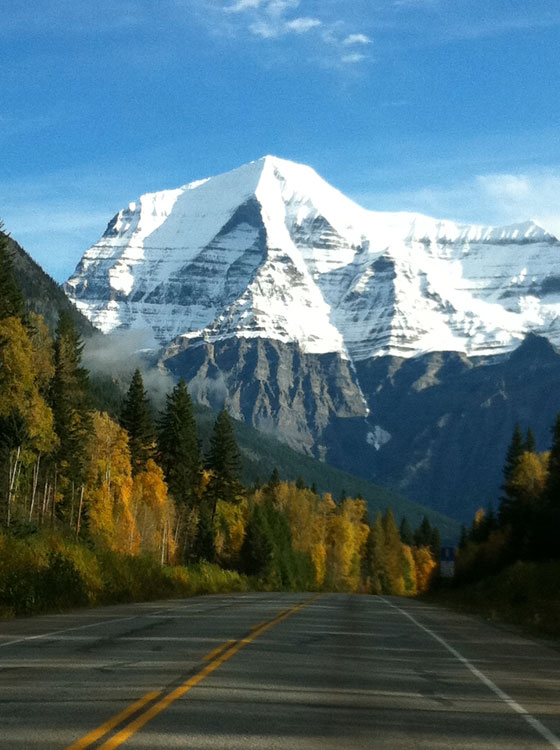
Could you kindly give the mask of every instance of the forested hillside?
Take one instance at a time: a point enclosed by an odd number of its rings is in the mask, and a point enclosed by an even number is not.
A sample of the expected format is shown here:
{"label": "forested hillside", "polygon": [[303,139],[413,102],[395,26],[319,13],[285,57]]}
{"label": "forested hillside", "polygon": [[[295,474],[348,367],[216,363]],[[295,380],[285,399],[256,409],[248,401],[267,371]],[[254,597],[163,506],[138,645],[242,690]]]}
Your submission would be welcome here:
{"label": "forested hillside", "polygon": [[59,316],[63,311],[70,317],[79,333],[86,338],[97,334],[97,329],[76,308],[69,300],[57,282],[48,275],[29,255],[18,243],[4,233],[0,224],[0,239],[7,242],[7,249],[12,259],[14,277],[23,295],[26,309],[31,312],[41,315],[51,332],[55,332]]}

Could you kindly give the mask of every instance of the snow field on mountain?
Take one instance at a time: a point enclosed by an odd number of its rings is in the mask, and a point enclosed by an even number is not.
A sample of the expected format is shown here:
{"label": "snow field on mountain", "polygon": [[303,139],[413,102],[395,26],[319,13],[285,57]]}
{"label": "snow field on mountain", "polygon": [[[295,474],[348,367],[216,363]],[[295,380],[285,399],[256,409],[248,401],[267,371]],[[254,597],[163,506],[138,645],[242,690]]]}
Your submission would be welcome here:
{"label": "snow field on mountain", "polygon": [[269,156],[228,173],[171,190],[148,194],[118,213],[99,242],[87,251],[65,289],[81,310],[105,332],[120,327],[152,330],[155,341],[164,346],[179,336],[212,340],[230,336],[259,337],[298,342],[309,353],[335,352],[355,360],[388,354],[409,357],[428,351],[460,351],[472,355],[498,354],[514,349],[528,331],[540,332],[560,344],[560,243],[531,221],[504,228],[464,225],[410,213],[371,212],[363,209],[319,177],[311,168]]}

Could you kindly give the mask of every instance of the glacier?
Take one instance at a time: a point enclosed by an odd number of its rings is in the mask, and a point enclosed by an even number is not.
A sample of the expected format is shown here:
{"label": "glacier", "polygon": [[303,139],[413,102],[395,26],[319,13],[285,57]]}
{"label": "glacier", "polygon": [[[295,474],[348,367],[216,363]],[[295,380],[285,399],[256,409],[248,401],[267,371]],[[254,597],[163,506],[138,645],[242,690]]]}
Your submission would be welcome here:
{"label": "glacier", "polygon": [[131,329],[151,331],[153,348],[182,348],[192,342],[215,342],[234,337],[247,339],[262,338],[297,344],[305,354],[335,353],[352,363],[386,355],[408,358],[432,352],[459,352],[471,357],[486,357],[513,351],[530,331],[541,335],[560,346],[560,241],[531,220],[505,227],[469,225],[406,212],[377,212],[364,209],[323,180],[312,168],[269,155],[225,174],[193,182],[176,189],[145,194],[115,215],[100,240],[86,251],[64,289],[73,302],[100,330]]}

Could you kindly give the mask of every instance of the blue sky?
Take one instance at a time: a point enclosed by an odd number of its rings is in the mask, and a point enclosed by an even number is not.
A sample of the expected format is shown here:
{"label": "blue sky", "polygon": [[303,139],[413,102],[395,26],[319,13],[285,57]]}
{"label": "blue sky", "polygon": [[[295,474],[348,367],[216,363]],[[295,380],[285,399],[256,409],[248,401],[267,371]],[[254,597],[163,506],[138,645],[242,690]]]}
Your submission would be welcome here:
{"label": "blue sky", "polygon": [[416,210],[445,218],[499,224],[533,217],[560,234],[560,2],[556,0],[162,0],[98,0],[91,2],[48,0],[30,5],[28,0],[11,0],[2,11],[0,139],[0,216],[11,233],[57,280],[65,280],[84,250],[99,238],[112,214],[143,192],[172,187],[228,170],[267,153],[310,164],[327,180],[369,209]]}

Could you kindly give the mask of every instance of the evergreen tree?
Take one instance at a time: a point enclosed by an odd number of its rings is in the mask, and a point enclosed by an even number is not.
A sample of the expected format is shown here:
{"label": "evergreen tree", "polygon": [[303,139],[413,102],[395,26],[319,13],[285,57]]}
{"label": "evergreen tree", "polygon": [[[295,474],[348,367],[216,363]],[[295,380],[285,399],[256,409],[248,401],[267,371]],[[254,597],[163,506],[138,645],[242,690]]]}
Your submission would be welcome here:
{"label": "evergreen tree", "polygon": [[502,486],[503,493],[500,504],[499,515],[500,525],[504,526],[510,523],[514,514],[514,509],[517,499],[516,489],[513,483],[515,470],[525,450],[525,445],[519,424],[516,424],[509,447],[507,451],[503,471],[503,476],[504,480]]}
{"label": "evergreen tree", "polygon": [[249,575],[259,577],[266,577],[269,572],[273,557],[274,545],[270,528],[266,516],[265,507],[256,505],[253,510],[247,528],[241,552],[242,571]]}
{"label": "evergreen tree", "polygon": [[277,467],[274,467],[273,471],[269,480],[268,485],[269,488],[273,489],[279,486],[280,484],[280,478],[279,473]]}
{"label": "evergreen tree", "polygon": [[211,515],[213,519],[218,500],[235,503],[244,491],[240,481],[242,468],[241,459],[229,415],[224,409],[217,417],[210,440],[210,448],[207,459],[207,467],[212,473],[207,493],[209,497],[212,510]]}
{"label": "evergreen tree", "polygon": [[412,529],[406,517],[403,517],[399,528],[400,534],[401,539],[403,543],[409,546],[414,546],[414,534]]}
{"label": "evergreen tree", "polygon": [[439,561],[441,555],[441,551],[442,543],[441,537],[438,527],[433,527],[432,532],[430,543],[430,547],[434,560]]}
{"label": "evergreen tree", "polygon": [[59,515],[66,516],[73,503],[77,488],[83,484],[86,461],[86,448],[92,428],[92,412],[89,394],[89,372],[81,366],[83,343],[69,315],[63,312],[60,316],[54,343],[54,373],[49,392],[49,398],[54,420],[54,428],[60,443],[55,454],[56,472],[62,481],[57,483],[63,495],[63,501],[59,509]]}
{"label": "evergreen tree", "polygon": [[560,507],[560,414],[558,414],[552,429],[552,436],[553,436],[548,465],[548,476],[545,489],[545,495],[546,499],[551,506],[556,506]]}
{"label": "evergreen tree", "polygon": [[133,476],[144,470],[148,460],[154,457],[155,451],[155,427],[151,414],[151,410],[147,392],[145,391],[141,372],[138,368],[134,373],[127,393],[124,400],[120,423],[123,428],[127,430],[129,437],[129,446]]}
{"label": "evergreen tree", "polygon": [[468,534],[467,529],[465,524],[463,523],[461,526],[459,545],[458,545],[461,550],[465,548],[467,544],[468,538]]}
{"label": "evergreen tree", "polygon": [[306,486],[305,481],[301,475],[301,474],[297,476],[296,484],[296,488],[302,490],[306,489]]}
{"label": "evergreen tree", "polygon": [[161,463],[169,490],[179,509],[192,506],[196,498],[196,491],[200,481],[201,465],[196,423],[193,411],[192,402],[183,378],[167,397],[165,410],[161,419],[158,444],[161,457]]}
{"label": "evergreen tree", "polygon": [[415,544],[418,547],[430,546],[431,545],[433,529],[427,516],[424,516],[422,522],[416,530],[414,534],[414,538]]}
{"label": "evergreen tree", "polygon": [[524,446],[525,452],[536,453],[536,443],[535,439],[534,434],[530,427],[527,431]]}
{"label": "evergreen tree", "polygon": [[13,273],[13,254],[9,249],[8,235],[4,233],[2,223],[0,220],[0,320],[10,317],[23,317],[25,311],[24,300]]}
{"label": "evergreen tree", "polygon": [[558,414],[552,429],[553,437],[548,466],[548,475],[544,493],[544,508],[535,521],[536,529],[533,536],[540,540],[539,556],[544,556],[556,558],[560,558],[560,538],[559,534],[560,524],[560,414]]}
{"label": "evergreen tree", "polygon": [[214,562],[215,554],[215,532],[211,506],[205,502],[200,505],[200,512],[198,522],[196,545],[196,555],[199,560],[205,560],[209,562]]}

